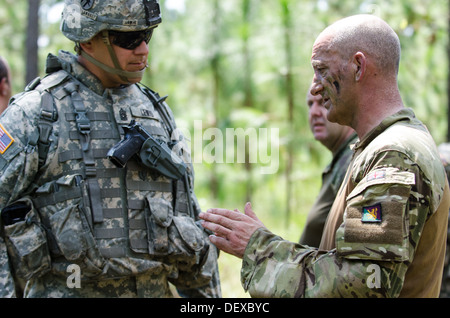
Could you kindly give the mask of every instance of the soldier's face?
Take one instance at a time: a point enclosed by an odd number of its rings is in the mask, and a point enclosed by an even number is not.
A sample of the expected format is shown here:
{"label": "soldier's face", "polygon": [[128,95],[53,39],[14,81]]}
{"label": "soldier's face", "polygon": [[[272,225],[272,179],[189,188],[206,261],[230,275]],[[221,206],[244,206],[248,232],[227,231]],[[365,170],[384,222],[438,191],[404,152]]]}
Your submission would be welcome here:
{"label": "soldier's face", "polygon": [[[146,68],[149,51],[147,41],[142,41],[138,46],[133,49],[126,49],[113,44],[112,47],[122,70],[129,72],[135,72],[140,71]],[[110,55],[107,45],[103,41],[102,36],[96,36],[91,41],[91,56],[101,62],[115,69],[115,66]],[[104,87],[109,88],[117,87],[121,85],[132,84],[141,81],[142,76],[134,78],[129,78],[126,83],[119,75],[110,73],[100,69],[93,73],[102,81]]]}
{"label": "soldier's face", "polygon": [[313,48],[312,63],[314,70],[314,76],[313,85],[310,93],[315,96],[320,95],[323,100],[323,105],[328,111],[327,117],[329,121],[343,125],[351,126],[355,113],[353,107],[355,103],[354,96],[348,74],[349,66],[348,61],[343,60],[338,52],[329,47],[327,39],[326,38],[317,41]]}

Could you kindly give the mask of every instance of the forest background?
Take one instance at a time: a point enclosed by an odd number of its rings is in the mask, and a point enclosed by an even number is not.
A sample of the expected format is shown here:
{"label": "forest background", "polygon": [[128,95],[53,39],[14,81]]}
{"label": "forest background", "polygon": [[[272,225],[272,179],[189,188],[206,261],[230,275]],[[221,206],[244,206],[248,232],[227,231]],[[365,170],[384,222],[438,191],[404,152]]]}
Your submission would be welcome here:
{"label": "forest background", "polygon": [[[190,142],[196,174],[195,190],[202,208],[221,207],[243,211],[244,203],[251,200],[254,209],[267,227],[287,240],[298,241],[308,212],[321,185],[321,173],[331,159],[330,153],[314,139],[309,129],[307,117],[306,95],[313,73],[310,64],[311,49],[316,37],[326,26],[343,17],[361,13],[374,14],[386,20],[399,35],[403,50],[398,84],[404,101],[428,127],[438,144],[448,140],[448,36],[449,0],[266,0],[160,0],[162,10],[163,22],[156,30],[150,44],[149,67],[142,82],[163,95],[169,95],[168,102],[174,112],[179,127],[190,134]],[[0,54],[8,60],[12,68],[13,94],[22,91],[28,81],[36,76],[44,76],[45,61],[48,53],[56,54],[60,49],[72,52],[74,45],[59,32],[59,25],[63,1],[47,0],[0,0]],[[240,284],[240,260],[221,252],[219,263],[224,297],[247,297]],[[227,130],[248,133],[244,143],[228,138]],[[234,154],[234,159],[226,162],[226,154]],[[267,166],[276,167],[270,171]]]}

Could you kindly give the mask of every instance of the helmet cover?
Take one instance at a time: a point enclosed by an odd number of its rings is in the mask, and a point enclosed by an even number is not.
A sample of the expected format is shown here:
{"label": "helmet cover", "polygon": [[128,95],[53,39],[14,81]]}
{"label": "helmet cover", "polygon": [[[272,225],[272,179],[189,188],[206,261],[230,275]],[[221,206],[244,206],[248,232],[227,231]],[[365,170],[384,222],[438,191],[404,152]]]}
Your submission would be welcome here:
{"label": "helmet cover", "polygon": [[162,22],[160,8],[158,0],[64,0],[65,4],[62,15],[61,28],[62,33],[72,41],[81,43],[86,42],[93,38],[95,35],[104,30],[110,30],[126,32],[143,30],[156,27]]}

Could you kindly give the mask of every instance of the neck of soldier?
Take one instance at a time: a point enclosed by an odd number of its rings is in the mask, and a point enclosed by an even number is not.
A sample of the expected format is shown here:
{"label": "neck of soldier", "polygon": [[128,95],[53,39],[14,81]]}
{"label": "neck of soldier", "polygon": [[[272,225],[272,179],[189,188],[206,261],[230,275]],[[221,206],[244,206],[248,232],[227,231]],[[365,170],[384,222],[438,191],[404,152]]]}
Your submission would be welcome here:
{"label": "neck of soldier", "polygon": [[142,78],[125,79],[120,76],[116,74],[112,74],[104,70],[96,65],[92,63],[82,56],[78,54],[78,62],[90,72],[99,79],[105,89],[120,88],[124,87],[140,82]]}
{"label": "neck of soldier", "polygon": [[0,115],[8,106],[9,98],[8,98],[4,96],[0,96]]}
{"label": "neck of soldier", "polygon": [[404,106],[398,87],[396,80],[381,81],[377,79],[369,82],[363,88],[358,100],[357,113],[354,117],[354,120],[352,126],[361,140],[371,131],[376,127],[386,118],[395,114],[404,108]]}

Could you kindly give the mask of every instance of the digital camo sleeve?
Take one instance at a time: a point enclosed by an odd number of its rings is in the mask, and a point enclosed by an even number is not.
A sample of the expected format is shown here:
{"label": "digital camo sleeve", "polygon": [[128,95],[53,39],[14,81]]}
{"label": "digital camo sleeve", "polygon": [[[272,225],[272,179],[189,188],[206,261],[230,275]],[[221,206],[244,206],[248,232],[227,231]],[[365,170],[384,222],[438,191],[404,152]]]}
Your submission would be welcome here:
{"label": "digital camo sleeve", "polygon": [[5,243],[2,237],[0,237],[0,298],[10,298],[16,296],[15,290],[15,286],[14,282],[9,265],[9,262]]}
{"label": "digital camo sleeve", "polygon": [[[20,197],[27,188],[31,185],[34,175],[37,170],[38,160],[37,152],[30,148],[28,144],[37,128],[33,128],[32,111],[32,107],[26,111],[15,104],[11,104],[3,113],[0,119],[0,193],[0,210]],[[1,222],[0,255],[0,297],[15,297],[13,274],[12,274],[7,250],[3,236],[3,223]],[[39,95],[36,100],[39,101]]]}
{"label": "digital camo sleeve", "polygon": [[[219,250],[209,241],[209,233],[199,224],[198,215],[201,211],[201,209],[194,191],[191,190],[191,203],[193,207],[197,225],[204,232],[205,240],[209,245],[207,257],[200,270],[200,274],[193,280],[197,280],[202,277],[208,281],[205,285],[195,288],[181,287],[177,286],[177,289],[181,296],[189,298],[222,298],[220,279],[218,265]],[[194,174],[192,168],[190,177],[191,185],[191,189],[194,188]],[[187,284],[191,279],[185,281]]]}

